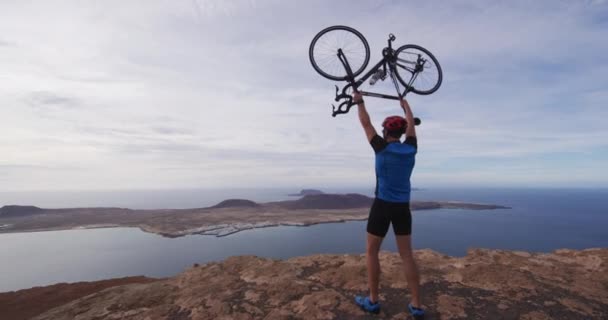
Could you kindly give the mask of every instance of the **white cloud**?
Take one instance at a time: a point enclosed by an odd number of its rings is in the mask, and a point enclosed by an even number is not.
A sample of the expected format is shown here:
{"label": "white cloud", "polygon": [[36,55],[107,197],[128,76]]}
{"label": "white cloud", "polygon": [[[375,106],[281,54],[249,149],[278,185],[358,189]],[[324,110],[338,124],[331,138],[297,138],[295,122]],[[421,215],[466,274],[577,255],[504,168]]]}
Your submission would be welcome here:
{"label": "white cloud", "polygon": [[[428,2],[374,1],[357,2],[213,1],[107,1],[92,3],[57,1],[3,1],[0,5],[0,120],[0,190],[57,189],[84,189],[323,185],[365,185],[373,183],[372,156],[353,112],[334,119],[330,115],[334,84],[316,75],[308,60],[308,43],[320,29],[333,24],[350,24],[365,34],[372,49],[372,60],[378,59],[388,33],[397,34],[398,43],[422,44],[436,54],[444,68],[445,82],[437,93],[427,97],[410,96],[411,102],[424,124],[419,129],[421,149],[414,179],[417,184],[540,185],[566,183],[605,185],[606,173],[598,173],[597,163],[607,160],[606,99],[608,90],[604,77],[608,69],[605,17],[608,10],[605,1],[560,2],[542,1],[533,3],[518,1],[488,3],[484,1]],[[400,112],[394,102],[369,99],[368,106],[376,124],[385,116]],[[564,159],[584,152],[593,162],[578,159],[552,168],[550,156]],[[565,172],[577,164],[577,180]],[[392,90],[390,84],[381,84],[382,90]],[[449,164],[460,162],[457,172]]]}

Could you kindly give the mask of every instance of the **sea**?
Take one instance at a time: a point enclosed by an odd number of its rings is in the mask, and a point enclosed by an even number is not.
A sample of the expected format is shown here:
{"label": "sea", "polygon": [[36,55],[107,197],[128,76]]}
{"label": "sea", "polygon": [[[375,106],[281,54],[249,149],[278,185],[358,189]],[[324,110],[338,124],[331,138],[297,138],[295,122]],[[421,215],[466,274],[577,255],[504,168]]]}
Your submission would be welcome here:
{"label": "sea", "polygon": [[[276,259],[315,254],[364,254],[366,221],[320,224],[306,227],[282,226],[242,231],[225,237],[194,235],[177,238],[166,238],[134,228],[113,228],[0,234],[0,292],[10,291],[63,282],[91,281],[119,277],[141,275],[153,277],[166,277],[174,275],[193,265],[222,260],[234,255],[253,255]],[[549,252],[560,249],[608,248],[608,189],[572,189],[560,188],[546,189],[524,188],[424,188],[413,191],[412,200],[458,201],[502,205],[511,209],[483,210],[446,209],[413,211],[413,244],[416,249],[431,249],[450,256],[465,256],[470,249],[479,248]],[[298,193],[298,189],[233,189],[227,190],[190,189],[186,190],[163,190],[80,192],[0,192],[0,206],[9,204],[32,205],[47,208],[78,207],[122,207],[140,209],[163,208],[192,208],[209,206],[230,198],[248,199],[260,202],[293,199],[287,194]],[[395,240],[390,229],[381,249],[396,252]],[[328,189],[324,192],[346,193],[353,192],[372,195],[373,189]]]}

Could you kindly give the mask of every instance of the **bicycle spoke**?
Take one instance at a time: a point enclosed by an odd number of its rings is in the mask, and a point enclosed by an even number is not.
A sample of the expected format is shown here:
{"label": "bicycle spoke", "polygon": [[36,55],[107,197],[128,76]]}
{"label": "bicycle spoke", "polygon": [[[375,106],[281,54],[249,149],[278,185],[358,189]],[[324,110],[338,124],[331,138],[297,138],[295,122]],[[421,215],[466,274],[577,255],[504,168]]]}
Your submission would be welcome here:
{"label": "bicycle spoke", "polygon": [[417,87],[418,87],[423,90],[425,90],[430,89],[428,80],[423,74],[419,74],[419,75],[417,78]]}
{"label": "bicycle spoke", "polygon": [[416,65],[416,62],[411,61],[400,58],[395,59],[404,63],[415,65]]}
{"label": "bicycle spoke", "polygon": [[401,78],[402,82],[411,83],[411,86],[418,92],[424,92],[432,90],[439,83],[440,79],[439,71],[433,60],[426,52],[415,47],[411,47],[398,52],[396,59],[399,73],[403,70],[407,71],[406,76],[407,77]]}
{"label": "bicycle spoke", "polygon": [[333,47],[333,46],[326,42],[322,42],[324,43],[319,43],[319,50],[317,51],[324,51],[328,53],[332,53],[334,54],[336,53],[332,52],[334,48]]}
{"label": "bicycle spoke", "polygon": [[324,67],[330,67],[336,64],[336,61],[333,59],[328,59],[318,64],[321,66]]}
{"label": "bicycle spoke", "polygon": [[[310,55],[313,65],[322,75],[331,78],[346,78],[347,72],[344,63],[347,63],[353,74],[358,74],[362,72],[369,59],[369,48],[364,38],[357,33],[348,28],[338,28],[324,33],[320,33],[315,39],[315,43],[311,44]],[[337,55],[341,51],[341,58]]]}
{"label": "bicycle spoke", "polygon": [[415,70],[408,67],[400,64],[398,62],[396,65],[409,72],[413,74],[415,71]]}
{"label": "bicycle spoke", "polygon": [[331,58],[333,59],[326,59],[322,61],[319,62],[319,65],[322,67],[330,67],[336,64],[337,63],[335,58]]}

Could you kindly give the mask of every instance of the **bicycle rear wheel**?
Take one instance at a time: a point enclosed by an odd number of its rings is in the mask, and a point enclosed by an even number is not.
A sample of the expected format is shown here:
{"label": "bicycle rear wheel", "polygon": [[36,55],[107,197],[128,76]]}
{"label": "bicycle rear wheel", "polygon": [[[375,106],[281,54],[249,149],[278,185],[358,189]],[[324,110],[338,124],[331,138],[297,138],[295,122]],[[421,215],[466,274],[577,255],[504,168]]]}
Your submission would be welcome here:
{"label": "bicycle rear wheel", "polygon": [[369,45],[363,35],[353,28],[345,26],[333,26],[325,29],[318,33],[313,39],[310,45],[309,52],[309,57],[312,65],[315,70],[324,77],[331,80],[340,81],[346,80],[348,76],[347,72],[338,57],[338,49],[341,49],[355,77],[363,72],[369,63],[370,55]]}
{"label": "bicycle rear wheel", "polygon": [[[396,74],[399,81],[409,90],[415,93],[423,95],[431,94],[438,90],[442,82],[442,70],[440,65],[436,58],[426,49],[417,45],[404,45],[397,49],[395,53],[396,59]],[[425,62],[421,70],[416,71],[416,66],[422,58]],[[416,76],[412,84],[412,88],[407,87],[410,81],[415,74]]]}

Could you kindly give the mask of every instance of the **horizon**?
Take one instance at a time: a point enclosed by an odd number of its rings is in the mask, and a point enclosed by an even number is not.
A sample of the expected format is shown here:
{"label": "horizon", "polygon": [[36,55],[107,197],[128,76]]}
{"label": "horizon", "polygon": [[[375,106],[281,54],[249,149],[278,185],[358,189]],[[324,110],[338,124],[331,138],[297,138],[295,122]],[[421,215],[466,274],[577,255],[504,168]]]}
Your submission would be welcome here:
{"label": "horizon", "polygon": [[[0,70],[4,85],[0,90],[0,192],[81,192],[258,188],[293,188],[293,184],[337,188],[374,188],[373,154],[354,112],[331,118],[335,82],[320,77],[308,62],[308,47],[315,34],[329,25],[345,24],[359,30],[370,44],[371,63],[377,60],[390,32],[397,36],[396,45],[411,43],[426,47],[437,57],[445,73],[442,87],[430,96],[407,95],[415,115],[423,120],[417,129],[420,147],[411,185],[421,188],[537,188],[608,189],[608,129],[604,123],[608,115],[608,83],[603,79],[608,72],[608,28],[608,2],[603,0],[560,2],[553,1],[492,3],[470,0],[446,3],[439,2],[311,1],[304,6],[282,1],[194,0],[177,3],[156,1],[84,3],[72,1],[0,2]],[[401,111],[395,102],[367,98],[368,109],[376,127],[384,117]],[[391,83],[385,82],[374,87],[391,92]]]}
{"label": "horizon", "polygon": [[[252,191],[256,190],[297,192],[308,189],[332,192],[341,192],[342,189],[344,193],[352,192],[348,190],[361,190],[368,189],[374,191],[375,185],[367,184],[369,185],[347,186],[327,186],[323,187],[309,186],[301,187],[297,186],[261,187],[188,187],[162,188],[133,188],[123,189],[119,188],[113,189],[41,189],[0,191],[0,194],[23,193],[93,193],[116,192],[148,192],[171,191],[175,192],[180,191]],[[496,190],[608,190],[608,186],[572,186],[552,185],[540,186],[508,185],[504,186],[490,185],[430,185],[426,186],[412,186],[412,191],[441,190],[456,190],[460,189],[467,190],[477,190],[481,189]]]}
{"label": "horizon", "polygon": [[[146,210],[151,209],[184,209],[215,205],[224,200],[237,199],[251,200],[260,203],[293,199],[299,198],[291,195],[297,193],[304,189],[312,189],[319,190],[327,194],[360,194],[373,197],[374,186],[368,186],[356,187],[350,186],[341,188],[337,187],[322,187],[262,188],[219,188],[159,189],[119,190],[77,190],[29,191],[0,191],[0,207],[15,205],[20,206],[32,206],[49,209],[86,207],[91,208],[115,207]],[[608,193],[608,188],[600,188],[526,187],[522,188],[510,187],[413,187],[412,192],[414,201],[461,201],[481,194],[490,195],[502,202],[512,198],[513,194],[524,194],[531,195],[537,193],[544,196],[553,192],[563,195],[576,196]]]}

